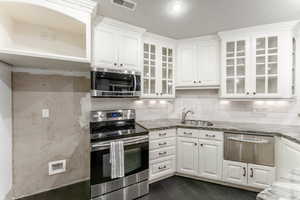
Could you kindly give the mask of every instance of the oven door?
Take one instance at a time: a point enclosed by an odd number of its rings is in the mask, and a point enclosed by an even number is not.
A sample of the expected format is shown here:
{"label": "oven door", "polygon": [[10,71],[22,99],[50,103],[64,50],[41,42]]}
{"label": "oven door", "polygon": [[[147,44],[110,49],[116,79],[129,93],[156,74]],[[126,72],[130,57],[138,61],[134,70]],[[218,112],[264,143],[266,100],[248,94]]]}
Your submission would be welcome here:
{"label": "oven door", "polygon": [[139,97],[141,93],[141,76],[136,72],[129,72],[127,71],[121,72],[99,71],[95,70],[91,72],[91,96],[94,97]]}
{"label": "oven door", "polygon": [[130,185],[136,184],[143,181],[147,181],[149,176],[148,174],[149,164],[149,143],[148,136],[138,136],[140,137],[129,138],[123,139],[124,143],[124,157],[125,177],[115,179],[111,179],[110,149],[110,141],[103,142],[92,144],[91,161],[91,194],[92,198],[114,191],[121,189]]}

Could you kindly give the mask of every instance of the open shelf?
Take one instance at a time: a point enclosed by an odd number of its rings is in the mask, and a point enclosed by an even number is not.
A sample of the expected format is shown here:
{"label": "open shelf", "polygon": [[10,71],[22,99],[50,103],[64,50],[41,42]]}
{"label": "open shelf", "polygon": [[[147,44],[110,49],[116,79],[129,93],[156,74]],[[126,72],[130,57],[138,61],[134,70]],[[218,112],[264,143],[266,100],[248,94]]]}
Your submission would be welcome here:
{"label": "open shelf", "polygon": [[12,1],[5,1],[0,3],[0,60],[16,67],[58,68],[80,70],[88,69],[91,58],[90,57],[90,29],[90,25],[63,13],[54,10],[29,3],[23,3]]}

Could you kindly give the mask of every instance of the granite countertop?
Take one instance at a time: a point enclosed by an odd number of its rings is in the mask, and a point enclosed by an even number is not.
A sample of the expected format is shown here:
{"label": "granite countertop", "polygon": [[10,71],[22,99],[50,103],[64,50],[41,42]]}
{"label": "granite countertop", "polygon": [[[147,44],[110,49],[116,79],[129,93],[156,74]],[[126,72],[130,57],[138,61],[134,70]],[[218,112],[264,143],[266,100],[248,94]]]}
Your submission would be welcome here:
{"label": "granite countertop", "polygon": [[281,125],[271,124],[247,123],[234,122],[216,121],[210,121],[215,125],[211,127],[205,127],[190,125],[185,125],[181,124],[179,119],[160,119],[158,120],[154,120],[138,121],[139,124],[149,130],[158,130],[172,128],[192,128],[208,130],[223,131],[234,131],[241,132],[249,134],[254,134],[252,133],[259,134],[270,135],[281,136],[288,139],[296,142],[300,144],[300,126]]}

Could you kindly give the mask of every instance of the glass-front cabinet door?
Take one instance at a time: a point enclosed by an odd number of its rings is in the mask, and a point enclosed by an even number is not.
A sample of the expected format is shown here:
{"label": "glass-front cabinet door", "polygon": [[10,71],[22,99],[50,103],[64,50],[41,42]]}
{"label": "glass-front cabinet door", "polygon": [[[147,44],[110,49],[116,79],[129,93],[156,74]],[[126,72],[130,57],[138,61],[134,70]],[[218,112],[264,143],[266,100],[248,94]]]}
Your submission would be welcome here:
{"label": "glass-front cabinet door", "polygon": [[159,41],[144,41],[143,50],[144,48],[143,55],[143,91],[142,98],[174,98],[175,96],[174,74],[175,68],[175,52],[174,48],[164,43],[160,43]]}
{"label": "glass-front cabinet door", "polygon": [[162,47],[162,66],[161,71],[162,75],[161,84],[161,91],[160,95],[165,96],[172,96],[174,92],[174,51],[172,48]]}
{"label": "glass-front cabinet door", "polygon": [[157,48],[155,44],[145,43],[144,42],[144,46],[143,65],[143,95],[146,96],[155,96],[157,92],[157,66],[157,56],[156,51],[157,53]]}
{"label": "glass-front cabinet door", "polygon": [[264,97],[265,96],[274,95],[278,94],[278,36],[267,36],[265,37],[259,37],[255,38],[255,70],[254,68],[255,73],[254,90],[251,95]]}
{"label": "glass-front cabinet door", "polygon": [[247,86],[248,85],[247,80],[248,63],[247,60],[248,53],[247,48],[248,40],[244,39],[243,40],[229,41],[224,42],[225,48],[225,53],[224,51],[225,60],[223,63],[225,70],[225,80],[223,80],[225,83],[225,87],[222,88],[223,92],[223,96],[230,97],[242,97],[248,95]]}

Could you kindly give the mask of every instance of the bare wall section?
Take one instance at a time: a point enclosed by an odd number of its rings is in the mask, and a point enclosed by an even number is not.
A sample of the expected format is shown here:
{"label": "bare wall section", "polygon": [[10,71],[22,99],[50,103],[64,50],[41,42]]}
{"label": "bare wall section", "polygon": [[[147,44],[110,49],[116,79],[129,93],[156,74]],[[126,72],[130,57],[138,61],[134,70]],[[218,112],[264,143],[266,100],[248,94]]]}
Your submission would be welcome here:
{"label": "bare wall section", "polygon": [[0,164],[0,200],[5,200],[10,198],[12,183],[12,114],[11,109],[12,111],[11,94],[11,68],[8,66],[0,62]]}
{"label": "bare wall section", "polygon": [[[13,72],[13,109],[14,121],[13,126],[14,136],[14,146],[13,150],[14,166],[14,196],[18,198],[49,190],[55,188],[88,179],[89,175],[89,129],[81,123],[86,116],[82,108],[87,106],[81,104],[88,101],[84,101],[90,89],[90,80],[83,76],[56,75],[54,74],[39,74],[19,72]],[[52,176],[48,176],[48,162],[66,159],[67,163],[67,172]],[[49,119],[42,118],[42,109],[49,109],[50,115]]]}

